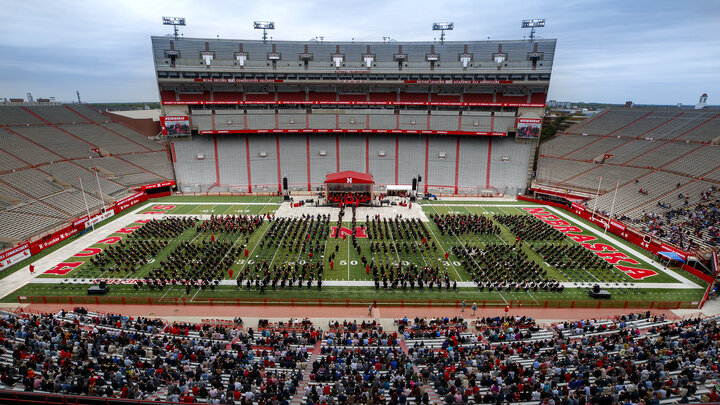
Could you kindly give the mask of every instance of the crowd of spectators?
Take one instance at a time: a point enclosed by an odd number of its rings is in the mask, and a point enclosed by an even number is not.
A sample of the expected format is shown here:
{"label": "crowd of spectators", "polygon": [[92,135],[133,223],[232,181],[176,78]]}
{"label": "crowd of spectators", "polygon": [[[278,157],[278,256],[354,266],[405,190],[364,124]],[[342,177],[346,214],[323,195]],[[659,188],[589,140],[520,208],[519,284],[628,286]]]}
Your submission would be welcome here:
{"label": "crowd of spectators", "polygon": [[[564,321],[542,330],[532,318],[517,316],[479,318],[474,322],[481,335],[467,331],[467,322],[464,318],[397,319],[398,333],[383,331],[376,323],[333,322],[329,331],[317,330],[309,320],[291,320],[283,325],[266,322],[257,330],[243,328],[239,320],[221,324],[166,323],[160,320],[112,314],[96,314],[77,307],[73,312],[38,315],[0,314],[0,382],[6,389],[126,399],[139,399],[220,404],[287,404],[302,397],[303,404],[430,404],[435,394],[446,404],[486,403],[597,404],[650,404],[718,401],[716,385],[720,364],[718,319],[687,319],[672,321],[646,312],[604,320]],[[519,338],[489,342],[483,337],[520,332]],[[549,333],[544,339],[528,339],[526,335],[540,331]],[[443,340],[442,346],[424,346],[422,340]],[[407,350],[401,343],[402,336],[409,341]]]}
{"label": "crowd of spectators", "polygon": [[[448,404],[473,403],[511,403],[522,402],[548,404],[654,404],[673,399],[672,403],[704,402],[717,401],[718,394],[714,386],[708,387],[718,376],[720,333],[716,320],[690,319],[665,323],[664,318],[639,314],[604,322],[613,326],[594,327],[597,321],[564,322],[557,325],[548,339],[530,341],[522,340],[498,344],[484,343],[469,345],[448,338],[442,350],[433,350],[416,345],[409,348],[410,355],[419,367],[422,378]],[[488,324],[497,327],[510,327],[512,319],[490,320]],[[645,318],[649,323],[647,329],[642,331],[634,327],[634,321]],[[579,336],[571,336],[566,332],[578,328],[584,333]],[[592,334],[600,330],[608,333]]]}
{"label": "crowd of spectators", "polygon": [[720,247],[720,194],[720,188],[711,185],[711,189],[700,193],[697,203],[690,203],[690,196],[686,194],[678,194],[677,199],[681,202],[674,205],[664,201],[658,203],[659,211],[643,211],[638,218],[633,219],[624,215],[616,215],[618,219],[635,224],[643,230],[680,247],[687,250],[695,250],[705,245],[712,247]]}

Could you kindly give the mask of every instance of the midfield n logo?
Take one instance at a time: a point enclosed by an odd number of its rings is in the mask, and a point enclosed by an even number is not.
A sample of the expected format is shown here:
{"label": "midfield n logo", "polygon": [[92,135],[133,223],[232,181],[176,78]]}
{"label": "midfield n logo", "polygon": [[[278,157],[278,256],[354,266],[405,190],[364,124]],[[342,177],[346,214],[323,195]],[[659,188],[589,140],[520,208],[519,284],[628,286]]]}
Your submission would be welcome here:
{"label": "midfield n logo", "polygon": [[[340,233],[338,236],[338,228],[335,226],[331,227],[331,232],[330,237],[332,238],[343,236],[343,235],[352,236],[352,230],[348,228],[340,226]],[[356,238],[367,238],[367,234],[364,231],[362,227],[355,227],[355,234]]]}

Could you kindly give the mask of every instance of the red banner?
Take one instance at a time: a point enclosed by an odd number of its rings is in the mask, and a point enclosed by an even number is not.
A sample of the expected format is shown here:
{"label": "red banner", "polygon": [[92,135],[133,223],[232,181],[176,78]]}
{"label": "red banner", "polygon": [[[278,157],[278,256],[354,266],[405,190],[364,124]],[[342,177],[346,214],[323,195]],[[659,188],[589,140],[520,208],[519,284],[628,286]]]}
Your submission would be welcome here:
{"label": "red banner", "polygon": [[40,240],[35,242],[30,246],[30,250],[32,254],[36,254],[46,248],[54,245],[64,240],[77,233],[78,233],[78,229],[73,226],[68,226],[68,227],[53,234],[48,235]]}
{"label": "red banner", "polygon": [[514,82],[511,80],[462,80],[404,80],[403,82],[407,84],[510,84]]}
{"label": "red banner", "polygon": [[625,231],[626,227],[623,223],[619,222],[620,221],[611,220],[610,222],[611,226],[613,226],[617,228],[621,231]]}
{"label": "red banner", "polygon": [[394,133],[421,134],[447,134],[470,135],[504,136],[508,135],[503,132],[480,132],[458,131],[413,130],[382,130],[374,129],[370,130],[366,129],[266,129],[262,130],[248,129],[240,130],[213,130],[199,131],[200,134],[221,134],[244,133],[379,133],[383,134]]}
{"label": "red banner", "polygon": [[74,222],[73,225],[80,230],[85,229],[97,223],[114,216],[115,212],[113,208],[110,208],[103,213],[99,213],[88,220],[86,216],[84,220],[79,220]]}
{"label": "red banner", "polygon": [[4,251],[0,253],[0,271],[31,256],[28,242],[23,244],[15,247]]}
{"label": "red banner", "polygon": [[121,212],[137,204],[146,200],[147,199],[145,193],[140,192],[128,197],[124,198],[116,202],[115,209],[117,213]]}
{"label": "red banner", "polygon": [[79,227],[88,220],[89,217],[86,215],[77,219],[73,222],[73,226],[75,227]]}
{"label": "red banner", "polygon": [[205,79],[197,78],[193,80],[196,82],[227,83],[280,83],[284,81],[281,79]]}
{"label": "red banner", "polygon": [[660,246],[660,250],[658,251],[668,251],[676,253],[684,260],[687,260],[687,253],[679,249],[669,245],[662,243]]}
{"label": "red banner", "polygon": [[168,181],[164,182],[146,185],[142,185],[141,189],[144,190],[159,188],[164,187],[173,186],[175,185],[175,181]]}
{"label": "red banner", "polygon": [[545,107],[545,103],[485,103],[463,102],[419,102],[375,101],[245,101],[241,100],[225,101],[215,101],[205,100],[203,101],[162,101],[162,105],[263,105],[267,104],[274,105],[372,105],[406,105],[429,106],[478,106],[501,107]]}
{"label": "red banner", "polygon": [[[512,84],[514,80],[403,80],[402,83],[409,84]],[[196,78],[193,82],[222,83],[279,83],[288,82],[287,80],[279,79],[212,79]],[[340,70],[331,72],[331,73],[340,74],[367,74],[372,73],[368,70],[352,71]],[[371,80],[364,79],[366,80],[351,80],[354,82],[366,82]],[[394,81],[387,81],[391,83]],[[293,80],[288,81],[292,82]]]}

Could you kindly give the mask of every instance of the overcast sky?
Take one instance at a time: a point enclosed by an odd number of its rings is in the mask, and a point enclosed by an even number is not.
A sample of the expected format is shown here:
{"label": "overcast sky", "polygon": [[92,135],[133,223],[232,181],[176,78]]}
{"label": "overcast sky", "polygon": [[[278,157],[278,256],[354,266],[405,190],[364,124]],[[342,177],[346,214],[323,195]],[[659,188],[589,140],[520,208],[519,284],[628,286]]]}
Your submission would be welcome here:
{"label": "overcast sky", "polygon": [[161,25],[161,16],[186,16],[188,26],[181,29],[185,36],[234,39],[259,38],[261,33],[252,29],[252,20],[275,20],[276,30],[270,35],[280,40],[306,40],[320,35],[330,40],[378,41],[385,35],[401,41],[431,40],[437,35],[429,29],[433,21],[454,21],[455,30],[446,34],[449,40],[520,39],[529,33],[519,27],[523,18],[547,18],[546,27],[538,31],[539,37],[558,39],[549,98],[558,100],[621,103],[628,100],[643,104],[694,104],[701,93],[708,92],[710,104],[720,104],[720,1],[716,0],[604,0],[524,1],[506,0],[395,0],[329,1],[312,0],[144,1],[97,1],[2,0],[0,6],[0,97],[23,97],[30,91],[36,98],[55,96],[60,102],[73,100],[78,89],[84,102],[158,101],[151,52],[150,35],[167,35],[173,28]]}

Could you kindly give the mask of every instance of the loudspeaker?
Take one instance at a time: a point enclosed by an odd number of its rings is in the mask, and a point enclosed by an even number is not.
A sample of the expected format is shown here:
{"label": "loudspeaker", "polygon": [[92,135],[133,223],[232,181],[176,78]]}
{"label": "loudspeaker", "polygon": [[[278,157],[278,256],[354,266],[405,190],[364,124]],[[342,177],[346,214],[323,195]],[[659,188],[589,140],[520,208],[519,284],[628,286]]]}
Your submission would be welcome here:
{"label": "loudspeaker", "polygon": [[287,191],[288,189],[288,184],[287,177],[283,177],[283,189]]}
{"label": "loudspeaker", "polygon": [[102,290],[103,289],[107,288],[107,282],[105,281],[101,281],[99,282],[99,286]]}
{"label": "loudspeaker", "polygon": [[600,290],[600,286],[597,284],[593,286],[593,291],[594,293],[598,293]]}
{"label": "loudspeaker", "polygon": [[417,190],[417,179],[415,178],[413,178],[412,183],[412,189],[413,191]]}
{"label": "loudspeaker", "polygon": [[422,176],[418,175],[417,181],[418,183],[422,181]]}

